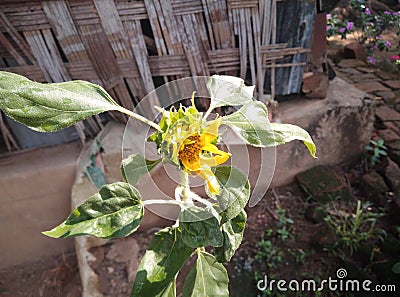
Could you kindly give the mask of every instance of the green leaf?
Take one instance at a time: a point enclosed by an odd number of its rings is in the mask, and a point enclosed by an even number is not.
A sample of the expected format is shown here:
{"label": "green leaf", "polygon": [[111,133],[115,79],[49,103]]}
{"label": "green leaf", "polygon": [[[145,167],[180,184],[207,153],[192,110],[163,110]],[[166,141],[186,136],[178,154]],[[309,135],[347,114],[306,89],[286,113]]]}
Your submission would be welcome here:
{"label": "green leaf", "polygon": [[214,75],[209,78],[207,84],[207,88],[210,94],[211,100],[210,107],[214,108],[222,106],[236,106],[245,104],[253,100],[254,86],[245,86],[243,79],[236,77],[224,75]]}
{"label": "green leaf", "polygon": [[182,241],[181,232],[176,228],[166,228],[156,233],[143,257],[138,269],[135,281],[132,288],[131,297],[147,297],[162,296],[171,285],[171,283],[175,278],[178,272],[194,250]]}
{"label": "green leaf", "polygon": [[158,296],[162,297],[176,297],[176,278],[175,278],[164,291],[161,295]]}
{"label": "green leaf", "polygon": [[268,118],[268,111],[265,105],[261,102],[257,101],[253,101],[248,103],[240,108],[238,111],[230,115],[222,117],[222,123],[229,126],[247,143],[258,147],[272,146],[276,145],[272,137],[271,125]]}
{"label": "green leaf", "polygon": [[182,297],[229,297],[229,291],[228,286],[229,280],[227,272],[225,268],[221,263],[217,262],[214,256],[204,251],[198,252],[198,257],[195,265],[186,278],[184,285]]}
{"label": "green leaf", "polygon": [[246,223],[247,217],[246,211],[242,210],[239,215],[232,219],[222,225],[222,230],[224,237],[224,239],[222,247],[215,247],[215,253],[216,259],[220,262],[228,262],[232,257],[237,249],[240,245],[242,241]]}
{"label": "green leaf", "polygon": [[179,216],[179,225],[182,230],[182,238],[185,243],[193,248],[209,246],[221,246],[223,241],[223,236],[220,227],[218,219],[210,212],[200,207],[196,206],[191,206],[182,210]]}
{"label": "green leaf", "polygon": [[49,231],[43,232],[45,235],[56,238],[61,238],[82,235],[92,235],[101,238],[111,238],[127,236],[137,230],[142,220],[144,213],[144,208],[141,199],[140,193],[133,187],[127,183],[118,182],[112,184],[106,185],[101,188],[98,193],[90,197],[82,204],[73,210],[70,216],[60,225]]}
{"label": "green leaf", "polygon": [[311,137],[308,132],[301,128],[295,125],[290,124],[270,123],[274,134],[274,138],[277,144],[277,145],[284,144],[291,141],[296,140],[301,140],[306,146],[313,157],[316,158],[316,147]]}
{"label": "green leaf", "polygon": [[302,140],[314,158],[315,157],[316,147],[307,131],[295,125],[275,123],[270,123],[268,117],[268,111],[265,105],[261,102],[250,102],[243,106],[236,112],[230,115],[222,117],[222,123],[229,126],[248,144],[258,147],[268,147],[280,145],[295,140]]}
{"label": "green leaf", "polygon": [[48,132],[60,130],[88,117],[100,113],[111,110],[122,110],[123,108],[118,105],[102,87],[85,81],[75,81],[59,83],[45,84],[34,82],[22,76],[12,73],[0,71],[0,108],[11,118],[39,132]]}
{"label": "green leaf", "polygon": [[220,212],[222,224],[237,216],[243,209],[249,200],[250,194],[250,185],[247,176],[238,168],[227,166],[217,166],[214,173],[219,183],[220,187],[220,194],[218,195],[213,194],[206,185],[206,191],[209,196],[217,199],[219,204],[218,209]]}
{"label": "green leaf", "polygon": [[138,154],[134,154],[123,160],[122,159],[121,167],[122,175],[126,182],[130,183],[131,185],[135,185],[139,181],[141,177],[151,171],[155,166],[161,162],[161,159],[155,160],[154,161],[145,159],[142,155]]}

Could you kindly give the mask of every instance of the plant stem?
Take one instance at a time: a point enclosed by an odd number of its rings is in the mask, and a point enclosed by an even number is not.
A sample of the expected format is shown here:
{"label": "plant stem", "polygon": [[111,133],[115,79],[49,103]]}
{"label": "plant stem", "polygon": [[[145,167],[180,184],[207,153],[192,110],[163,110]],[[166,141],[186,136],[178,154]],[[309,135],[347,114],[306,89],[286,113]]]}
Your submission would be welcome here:
{"label": "plant stem", "polygon": [[191,192],[190,195],[192,199],[197,201],[205,205],[206,206],[211,208],[212,207],[212,203],[201,197],[195,193],[193,192]]}
{"label": "plant stem", "polygon": [[159,204],[168,204],[177,205],[181,206],[183,204],[179,201],[175,200],[171,200],[155,199],[148,199],[150,200],[146,200],[142,201],[144,205]]}
{"label": "plant stem", "polygon": [[152,127],[160,132],[162,132],[162,131],[159,125],[138,114],[131,111],[122,107],[120,107],[119,106],[118,111],[136,119],[145,123]]}
{"label": "plant stem", "polygon": [[206,119],[207,119],[211,112],[214,108],[214,106],[210,104],[210,105],[208,109],[203,117],[204,122]]}
{"label": "plant stem", "polygon": [[182,187],[183,188],[181,193],[183,202],[186,203],[191,201],[191,193],[189,183],[189,177],[188,173],[183,170],[180,171],[181,176],[181,180],[180,183]]}

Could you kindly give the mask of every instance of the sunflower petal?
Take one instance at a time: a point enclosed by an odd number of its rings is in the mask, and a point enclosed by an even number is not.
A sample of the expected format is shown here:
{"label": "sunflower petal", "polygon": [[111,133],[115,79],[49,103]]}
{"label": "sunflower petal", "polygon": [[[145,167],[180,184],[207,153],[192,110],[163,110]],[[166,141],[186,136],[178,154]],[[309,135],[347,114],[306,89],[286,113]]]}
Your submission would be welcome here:
{"label": "sunflower petal", "polygon": [[222,122],[222,118],[216,118],[210,125],[205,128],[204,132],[205,134],[207,133],[215,136],[216,138],[218,134],[218,129]]}
{"label": "sunflower petal", "polygon": [[200,169],[200,160],[198,159],[194,160],[196,161],[190,162],[187,158],[186,160],[185,158],[181,160],[182,164],[183,165],[185,169],[192,171],[196,171]]}
{"label": "sunflower petal", "polygon": [[206,166],[205,165],[202,169],[197,171],[196,173],[203,179],[207,181],[207,184],[211,192],[217,194],[215,195],[219,195],[220,191],[220,187],[216,177],[215,176],[210,167]]}

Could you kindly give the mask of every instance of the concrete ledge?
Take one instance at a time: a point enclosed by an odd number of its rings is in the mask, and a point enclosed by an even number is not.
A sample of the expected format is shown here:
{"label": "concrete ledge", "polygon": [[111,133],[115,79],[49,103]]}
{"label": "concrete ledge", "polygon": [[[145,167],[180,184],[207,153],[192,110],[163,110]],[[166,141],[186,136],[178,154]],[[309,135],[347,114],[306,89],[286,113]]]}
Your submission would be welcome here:
{"label": "concrete ledge", "polygon": [[317,153],[318,159],[311,158],[305,147],[295,142],[277,147],[277,163],[272,186],[280,186],[289,183],[294,180],[295,175],[310,168],[320,165],[335,165],[351,161],[360,156],[369,142],[373,129],[375,109],[373,99],[367,94],[339,78],[335,78],[330,84],[327,98],[323,100],[313,100],[299,99],[279,104],[278,112],[274,117],[273,121],[299,125],[310,133],[317,146]]}
{"label": "concrete ledge", "polygon": [[0,226],[0,236],[1,240],[0,251],[0,268],[34,261],[39,257],[49,256],[73,249],[73,239],[52,239],[41,234],[45,230],[60,223],[70,213],[71,197],[71,188],[73,184],[75,175],[75,163],[82,147],[80,143],[76,142],[55,147],[36,150],[6,158],[0,159]]}

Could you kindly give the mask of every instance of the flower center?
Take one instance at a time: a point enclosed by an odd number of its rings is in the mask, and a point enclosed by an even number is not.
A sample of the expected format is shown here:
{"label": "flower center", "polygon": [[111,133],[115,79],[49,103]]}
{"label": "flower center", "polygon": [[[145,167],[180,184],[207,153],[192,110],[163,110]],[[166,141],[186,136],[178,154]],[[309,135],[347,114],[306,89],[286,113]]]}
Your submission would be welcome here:
{"label": "flower center", "polygon": [[191,163],[198,160],[202,149],[201,150],[200,143],[200,135],[190,135],[192,136],[187,137],[184,142],[183,144],[183,148],[180,150],[178,155],[181,162],[185,160]]}

